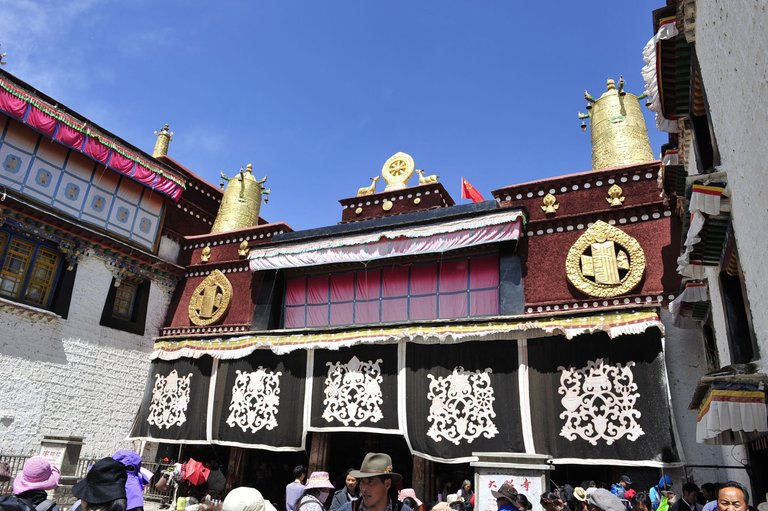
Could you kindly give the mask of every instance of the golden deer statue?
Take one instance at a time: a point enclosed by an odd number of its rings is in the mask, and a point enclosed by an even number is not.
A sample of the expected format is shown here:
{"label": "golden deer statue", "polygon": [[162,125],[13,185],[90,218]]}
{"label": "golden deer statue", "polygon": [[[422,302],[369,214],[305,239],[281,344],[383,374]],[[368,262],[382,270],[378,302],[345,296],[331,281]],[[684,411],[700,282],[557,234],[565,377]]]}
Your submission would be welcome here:
{"label": "golden deer statue", "polygon": [[416,170],[419,176],[418,177],[419,184],[426,184],[437,183],[439,176],[435,175],[430,175],[424,176],[424,170]]}
{"label": "golden deer statue", "polygon": [[358,197],[370,195],[374,194],[376,190],[376,184],[380,177],[381,176],[377,176],[370,178],[372,182],[369,186],[359,188],[357,192]]}

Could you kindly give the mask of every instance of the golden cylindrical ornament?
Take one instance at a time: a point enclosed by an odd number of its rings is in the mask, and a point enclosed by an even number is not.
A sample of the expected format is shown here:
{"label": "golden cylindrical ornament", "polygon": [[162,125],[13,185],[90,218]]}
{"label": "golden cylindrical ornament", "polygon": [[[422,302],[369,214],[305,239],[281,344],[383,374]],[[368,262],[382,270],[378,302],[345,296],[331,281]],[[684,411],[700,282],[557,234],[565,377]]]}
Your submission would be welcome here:
{"label": "golden cylindrical ornament", "polygon": [[637,96],[616,90],[613,80],[608,80],[608,90],[598,99],[594,101],[590,114],[591,126],[592,158],[592,165],[594,170],[654,161],[654,157],[651,148],[646,123]]}
{"label": "golden cylindrical ornament", "polygon": [[267,177],[260,181],[256,180],[251,171],[253,167],[249,164],[245,171],[241,170],[239,174],[229,179],[221,202],[217,216],[210,233],[218,233],[241,229],[258,225],[262,196],[270,191],[264,189],[263,184]]}
{"label": "golden cylindrical ornament", "polygon": [[159,131],[154,132],[157,138],[153,151],[152,156],[156,158],[162,156],[167,156],[168,154],[169,144],[173,137],[173,132],[170,132],[169,125],[166,123],[163,128]]}

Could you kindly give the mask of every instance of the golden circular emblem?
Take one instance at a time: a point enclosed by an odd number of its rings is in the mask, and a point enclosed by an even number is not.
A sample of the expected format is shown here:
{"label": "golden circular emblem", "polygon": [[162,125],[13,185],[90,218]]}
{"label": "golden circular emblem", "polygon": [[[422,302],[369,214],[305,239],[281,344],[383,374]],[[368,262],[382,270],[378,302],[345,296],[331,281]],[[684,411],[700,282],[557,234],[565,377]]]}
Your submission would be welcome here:
{"label": "golden circular emblem", "polygon": [[215,270],[199,284],[193,293],[190,299],[188,309],[189,319],[194,325],[203,326],[214,324],[220,321],[229,309],[232,299],[232,285],[225,275],[220,270]]}
{"label": "golden circular emblem", "polygon": [[388,200],[384,200],[382,204],[382,208],[384,211],[388,211],[392,209],[394,203]]}
{"label": "golden circular emblem", "polygon": [[593,297],[609,298],[629,293],[639,284],[643,277],[646,263],[644,253],[639,243],[625,232],[602,221],[597,221],[580,236],[570,249],[566,259],[566,274],[572,285],[582,292]]}
{"label": "golden circular emblem", "polygon": [[413,158],[409,155],[402,152],[398,152],[392,156],[387,160],[382,168],[382,176],[387,184],[385,191],[397,190],[406,188],[408,181],[415,171],[415,166]]}

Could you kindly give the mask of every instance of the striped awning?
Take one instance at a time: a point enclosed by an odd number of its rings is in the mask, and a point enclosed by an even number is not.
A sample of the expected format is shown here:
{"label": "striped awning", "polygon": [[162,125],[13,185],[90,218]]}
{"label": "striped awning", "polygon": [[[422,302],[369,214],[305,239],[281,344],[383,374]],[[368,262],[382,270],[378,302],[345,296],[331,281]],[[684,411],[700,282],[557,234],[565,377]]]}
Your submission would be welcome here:
{"label": "striped awning", "polygon": [[698,443],[729,445],[743,444],[768,433],[768,418],[765,399],[765,387],[763,382],[729,381],[714,381],[698,408],[696,435]]}
{"label": "striped awning", "polygon": [[443,252],[487,244],[515,240],[519,238],[524,215],[515,210],[426,225],[395,228],[356,235],[334,237],[295,243],[285,243],[251,250],[249,256],[251,271],[306,267],[320,265],[370,261],[387,258]]}

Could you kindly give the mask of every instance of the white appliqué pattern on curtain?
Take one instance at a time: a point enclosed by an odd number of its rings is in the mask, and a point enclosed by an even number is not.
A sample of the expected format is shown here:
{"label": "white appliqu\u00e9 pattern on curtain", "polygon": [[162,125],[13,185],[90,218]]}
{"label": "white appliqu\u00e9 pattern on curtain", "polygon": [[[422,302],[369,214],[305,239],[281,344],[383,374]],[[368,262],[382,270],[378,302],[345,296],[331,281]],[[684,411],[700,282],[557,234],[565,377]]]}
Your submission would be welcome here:
{"label": "white appliqu\u00e9 pattern on curtain", "polygon": [[147,422],[162,429],[174,426],[180,426],[186,422],[186,413],[190,398],[191,372],[186,376],[180,377],[178,373],[174,368],[166,377],[155,373],[155,383],[152,391],[152,395]]}
{"label": "white appliqu\u00e9 pattern on curtain", "polygon": [[377,422],[383,418],[380,406],[383,402],[380,384],[383,382],[380,365],[383,359],[371,360],[363,362],[354,355],[347,364],[327,362],[328,370],[324,391],[325,397],[323,403],[325,407],[322,418],[329,422],[336,420],[347,426],[351,423],[357,426],[366,421]]}
{"label": "white appliqu\u00e9 pattern on curtain", "polygon": [[427,375],[430,381],[427,397],[431,402],[428,422],[432,423],[427,433],[436,443],[445,439],[458,446],[462,440],[468,443],[481,436],[492,438],[498,434],[498,430],[493,421],[496,416],[493,405],[495,399],[490,377],[491,369],[468,371],[458,365],[449,376],[437,378],[432,375]]}
{"label": "white appliqu\u00e9 pattern on curtain", "polygon": [[561,371],[559,393],[564,396],[560,400],[565,410],[560,415],[560,419],[565,419],[560,435],[571,441],[579,437],[596,446],[600,439],[611,445],[616,441],[625,437],[630,441],[634,441],[645,433],[637,421],[642,414],[634,407],[640,395],[631,369],[635,364],[630,361],[623,367],[621,363],[613,365],[604,363],[602,358],[587,362],[587,366],[580,369],[557,367]]}
{"label": "white appliqu\u00e9 pattern on curtain", "polygon": [[254,433],[264,428],[271,430],[278,426],[277,416],[280,400],[280,377],[283,373],[270,371],[260,366],[253,372],[237,370],[236,377],[232,390],[232,399],[229,407],[230,413],[226,421],[231,428],[238,427],[244,432]]}

